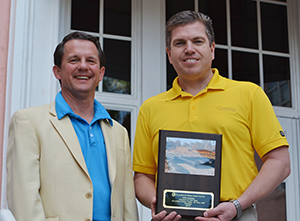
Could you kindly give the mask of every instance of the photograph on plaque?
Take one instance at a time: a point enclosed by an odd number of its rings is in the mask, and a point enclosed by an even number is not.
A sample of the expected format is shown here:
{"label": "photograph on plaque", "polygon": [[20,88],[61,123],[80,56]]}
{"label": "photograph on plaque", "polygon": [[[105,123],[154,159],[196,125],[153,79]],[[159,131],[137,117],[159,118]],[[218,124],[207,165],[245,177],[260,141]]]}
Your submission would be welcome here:
{"label": "photograph on plaque", "polygon": [[216,140],[195,139],[178,137],[167,137],[166,140],[165,165],[165,173],[174,173],[189,174],[202,175],[215,176],[215,158]]}
{"label": "photograph on plaque", "polygon": [[184,217],[191,217],[202,216],[205,211],[213,208],[219,204],[220,200],[221,155],[222,135],[216,134],[163,130],[159,130],[159,136],[158,159],[157,184],[157,200],[156,209],[157,213],[163,210],[170,212],[175,211]]}

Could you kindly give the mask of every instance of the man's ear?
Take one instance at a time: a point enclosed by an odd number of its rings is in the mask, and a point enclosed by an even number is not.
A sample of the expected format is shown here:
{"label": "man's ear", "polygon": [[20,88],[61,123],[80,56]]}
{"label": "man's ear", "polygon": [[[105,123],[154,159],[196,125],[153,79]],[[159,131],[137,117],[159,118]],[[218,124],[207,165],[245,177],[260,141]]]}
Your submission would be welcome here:
{"label": "man's ear", "polygon": [[59,80],[61,80],[61,73],[60,68],[56,65],[54,65],[53,68],[53,72],[55,77]]}
{"label": "man's ear", "polygon": [[170,64],[172,64],[171,57],[171,52],[167,46],[166,49],[166,50]]}
{"label": "man's ear", "polygon": [[99,81],[100,83],[103,79],[105,72],[105,67],[101,67],[99,71],[100,77],[100,81]]}
{"label": "man's ear", "polygon": [[213,42],[211,46],[211,48],[212,60],[216,59],[215,58],[215,43]]}

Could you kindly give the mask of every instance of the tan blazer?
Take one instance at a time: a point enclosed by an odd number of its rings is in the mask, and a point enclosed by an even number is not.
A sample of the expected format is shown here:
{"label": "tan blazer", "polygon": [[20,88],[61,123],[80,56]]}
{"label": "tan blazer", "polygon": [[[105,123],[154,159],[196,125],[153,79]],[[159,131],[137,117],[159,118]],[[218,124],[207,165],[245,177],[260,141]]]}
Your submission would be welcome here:
{"label": "tan blazer", "polygon": [[[11,210],[17,221],[40,221],[44,220],[59,221],[85,221],[92,220],[93,206],[93,186],[90,178],[76,133],[68,116],[58,120],[55,108],[55,101],[50,104],[26,109],[24,109],[16,112],[12,117],[9,129],[9,143],[7,157],[7,169],[8,173],[7,182],[7,196],[9,209]],[[112,128],[107,121],[103,120],[101,124],[106,146],[110,182],[111,186],[111,221],[118,221],[124,220],[133,221],[138,220],[136,202],[134,191],[129,142],[126,129],[114,120]]]}

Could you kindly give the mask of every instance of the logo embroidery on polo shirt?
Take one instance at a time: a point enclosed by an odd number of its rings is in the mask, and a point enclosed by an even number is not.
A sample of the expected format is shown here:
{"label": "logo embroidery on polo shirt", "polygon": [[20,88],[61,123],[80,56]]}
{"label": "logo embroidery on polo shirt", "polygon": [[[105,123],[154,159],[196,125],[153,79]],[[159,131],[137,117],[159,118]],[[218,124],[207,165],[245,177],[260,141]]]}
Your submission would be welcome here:
{"label": "logo embroidery on polo shirt", "polygon": [[285,137],[285,133],[283,131],[279,131],[282,137]]}
{"label": "logo embroidery on polo shirt", "polygon": [[236,112],[236,108],[229,107],[219,106],[217,108],[218,111],[231,112],[235,113]]}

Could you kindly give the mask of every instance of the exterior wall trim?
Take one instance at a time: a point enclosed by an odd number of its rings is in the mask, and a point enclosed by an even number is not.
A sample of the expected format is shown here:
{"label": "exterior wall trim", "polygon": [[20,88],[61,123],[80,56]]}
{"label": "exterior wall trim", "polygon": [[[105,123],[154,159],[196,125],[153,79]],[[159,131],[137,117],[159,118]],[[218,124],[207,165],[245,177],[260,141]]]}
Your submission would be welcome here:
{"label": "exterior wall trim", "polygon": [[[9,34],[10,14],[11,2],[12,1],[8,0],[7,1],[3,1],[1,4],[0,11],[0,27],[1,31],[0,34],[0,39],[2,39],[0,42],[0,77],[1,81],[0,79],[0,114],[1,112],[0,119],[0,140],[3,141],[6,135],[5,130],[5,114],[6,102],[5,104],[6,99],[7,65],[8,46],[9,42]],[[5,156],[5,150],[4,152],[5,147],[4,143],[5,142],[1,142],[0,147],[0,171],[4,171],[5,169],[5,165],[3,164]],[[3,180],[2,176],[0,176],[0,187],[2,191],[3,189],[2,180]],[[1,190],[0,195],[0,202],[2,202],[1,197],[3,194]]]}

